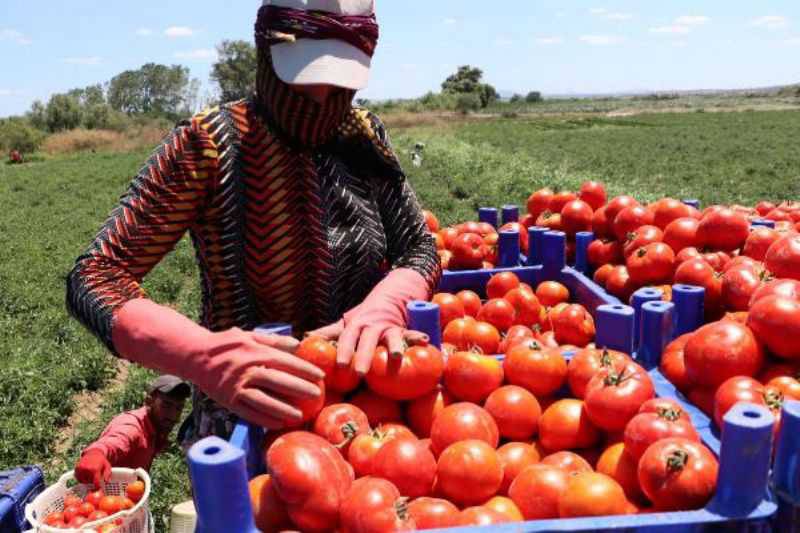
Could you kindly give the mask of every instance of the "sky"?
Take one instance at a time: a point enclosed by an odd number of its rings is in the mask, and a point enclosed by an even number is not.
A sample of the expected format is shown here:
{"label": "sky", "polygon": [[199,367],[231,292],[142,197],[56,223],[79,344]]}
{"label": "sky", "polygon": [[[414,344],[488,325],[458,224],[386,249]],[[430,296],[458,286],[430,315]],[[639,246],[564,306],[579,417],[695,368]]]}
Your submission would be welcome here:
{"label": "sky", "polygon": [[[483,68],[485,79],[500,91],[525,93],[536,89],[547,95],[755,87],[800,82],[800,1],[794,0],[735,1],[727,0],[606,0],[507,0],[503,2],[480,2],[476,0],[376,0],[382,35],[373,62],[370,86],[358,96],[373,99],[413,97],[438,89],[442,80],[464,63]],[[35,99],[46,101],[51,94],[110,80],[114,75],[150,62],[186,65],[204,85],[204,93],[213,89],[208,76],[216,55],[215,46],[226,38],[252,40],[252,30],[260,0],[139,0],[131,3],[101,0],[0,0],[0,117],[24,113]]]}

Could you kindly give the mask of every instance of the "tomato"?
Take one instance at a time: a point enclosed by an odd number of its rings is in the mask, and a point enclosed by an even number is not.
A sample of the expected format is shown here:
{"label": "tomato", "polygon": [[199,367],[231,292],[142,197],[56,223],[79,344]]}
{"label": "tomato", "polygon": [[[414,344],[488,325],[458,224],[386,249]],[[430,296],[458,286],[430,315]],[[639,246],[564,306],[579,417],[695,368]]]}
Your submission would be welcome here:
{"label": "tomato", "polygon": [[559,500],[566,491],[570,475],[561,468],[539,464],[535,464],[524,469],[513,481],[509,490],[509,496],[521,512],[525,520],[533,520],[559,518]]}
{"label": "tomato", "polygon": [[402,414],[398,403],[387,398],[380,396],[369,390],[364,390],[349,399],[349,402],[362,410],[367,416],[371,427],[388,422],[395,422],[402,419]]}
{"label": "tomato", "polygon": [[549,451],[557,451],[581,448],[591,448],[599,442],[600,434],[589,418],[583,401],[574,399],[561,399],[546,408],[539,420],[539,438],[542,445]]}
{"label": "tomato", "polygon": [[781,234],[773,229],[765,227],[757,227],[752,230],[747,238],[742,251],[742,255],[750,257],[758,261],[763,261],[770,246],[775,242],[781,238]]}
{"label": "tomato", "polygon": [[771,211],[777,207],[772,202],[764,201],[760,201],[756,206],[757,211],[760,216],[764,216]]}
{"label": "tomato", "polygon": [[532,291],[521,287],[511,291],[506,294],[504,299],[511,304],[514,310],[514,325],[518,325],[533,327],[541,321],[542,307],[538,299]]}
{"label": "tomato", "polygon": [[636,251],[650,244],[662,242],[663,238],[663,232],[657,227],[650,225],[645,225],[627,234],[623,250],[625,259]]}
{"label": "tomato", "polygon": [[353,481],[353,472],[336,448],[320,436],[308,432],[296,431],[282,435],[276,440],[268,450],[266,456],[266,464],[277,494],[285,504],[289,516],[297,527],[305,531],[326,531],[337,524],[339,517],[339,509]]}
{"label": "tomato", "polygon": [[792,218],[790,214],[785,210],[781,208],[776,208],[771,211],[765,215],[765,219],[777,222],[780,221],[784,221],[791,222]]}
{"label": "tomato", "polygon": [[520,279],[512,272],[502,272],[492,276],[487,283],[486,288],[487,297],[491,299],[502,298],[510,291],[519,287],[520,285]]}
{"label": "tomato", "polygon": [[320,337],[311,336],[304,339],[300,344],[295,353],[296,356],[315,365],[325,372],[325,387],[335,392],[346,393],[355,389],[360,382],[360,378],[356,372],[353,365],[344,368],[336,363],[337,352],[336,345]]}
{"label": "tomato", "polygon": [[679,265],[688,260],[693,259],[703,259],[703,255],[694,247],[685,248],[676,254],[676,263]]}
{"label": "tomato", "polygon": [[461,402],[445,407],[434,420],[431,429],[431,440],[433,452],[438,455],[446,448],[456,442],[470,439],[482,440],[495,449],[499,443],[499,430],[496,422],[486,410],[479,406],[465,402]]}
{"label": "tomato", "polygon": [[473,233],[463,233],[454,239],[451,249],[453,256],[450,262],[452,267],[460,269],[480,269],[487,254],[488,249],[480,235]]}
{"label": "tomato", "polygon": [[613,198],[605,207],[606,212],[609,222],[613,224],[614,221],[620,212],[627,208],[631,207],[640,206],[639,202],[629,196],[624,195]]}
{"label": "tomato", "polygon": [[800,381],[790,376],[777,376],[766,382],[766,388],[774,388],[786,397],[797,400],[800,399]]}
{"label": "tomato", "polygon": [[509,222],[500,227],[498,231],[515,231],[519,233],[520,249],[523,254],[527,254],[529,250],[529,235],[526,227],[518,222]]}
{"label": "tomato", "polygon": [[496,495],[502,485],[503,477],[503,468],[495,449],[484,441],[472,439],[457,442],[447,447],[441,454],[438,461],[437,475],[439,488],[447,498],[458,505],[464,506],[478,504]]}
{"label": "tomato", "polygon": [[43,523],[47,525],[54,526],[58,523],[64,523],[64,516],[63,512],[55,512],[47,515],[43,521]]}
{"label": "tomato", "polygon": [[509,383],[523,387],[538,397],[553,395],[563,384],[567,375],[567,365],[563,356],[557,349],[549,348],[543,348],[537,342],[533,341],[513,348],[506,356],[503,362],[503,368],[506,379]]}
{"label": "tomato", "polygon": [[95,506],[90,503],[84,501],[78,508],[80,516],[87,517],[95,511]]}
{"label": "tomato", "polygon": [[639,486],[637,471],[638,467],[638,459],[636,459],[626,450],[626,446],[623,442],[618,442],[605,449],[598,460],[596,470],[600,473],[604,474],[614,479],[622,488],[625,494],[628,499],[636,502],[640,502],[644,500],[644,495]]}
{"label": "tomato", "polygon": [[[95,508],[99,508],[99,503],[102,498],[104,494],[102,490],[95,490],[97,491],[88,492],[84,500],[85,501],[92,504]],[[142,482],[135,482],[130,485],[138,483]],[[130,495],[127,496],[131,497]],[[144,489],[144,487],[141,488]]]}
{"label": "tomato", "polygon": [[394,484],[399,490],[401,495],[412,498],[430,495],[432,491],[437,469],[436,460],[427,445],[415,438],[400,437],[389,440],[378,451],[372,461],[372,475],[386,479]]}
{"label": "tomato", "polygon": [[[96,510],[87,517],[87,520],[90,522],[98,521],[106,518],[109,516],[107,512]],[[254,509],[254,513],[255,515],[255,511]]]}
{"label": "tomato", "polygon": [[715,271],[719,272],[723,271],[726,265],[730,262],[731,258],[729,255],[721,251],[716,252],[709,252],[702,255],[702,258],[708,262],[712,267]]}
{"label": "tomato", "polygon": [[[63,499],[64,508],[74,506],[78,507],[84,502],[81,498],[71,493],[67,493]],[[68,522],[71,520],[71,517],[64,521]]]}
{"label": "tomato", "polygon": [[660,369],[663,375],[679,390],[683,392],[687,391],[691,384],[686,371],[684,351],[686,344],[693,334],[687,333],[675,339],[666,346],[661,356]]}
{"label": "tomato", "polygon": [[478,315],[478,320],[491,324],[500,331],[506,331],[515,323],[515,310],[513,305],[507,300],[500,298],[488,300],[482,307]]}
{"label": "tomato", "polygon": [[630,275],[626,266],[622,265],[616,267],[610,272],[606,281],[606,288],[609,293],[620,299],[623,303],[627,303],[633,293],[637,288]]}
{"label": "tomato", "polygon": [[680,218],[671,222],[664,230],[663,242],[672,248],[676,253],[689,248],[694,248],[699,244],[696,236],[699,225],[699,221],[693,218]]}
{"label": "tomato", "polygon": [[475,506],[464,509],[460,512],[456,525],[459,526],[483,526],[504,523],[512,520],[505,514],[486,506]]}
{"label": "tomato", "polygon": [[559,516],[563,518],[573,518],[591,516],[601,516],[627,514],[628,504],[623,488],[611,477],[601,473],[593,472],[585,472],[571,477],[568,482],[567,487],[559,501]]}
{"label": "tomato", "polygon": [[567,372],[567,381],[572,392],[576,398],[583,399],[585,395],[586,387],[591,378],[604,367],[610,366],[616,362],[625,362],[630,361],[630,357],[621,352],[606,349],[584,348],[576,353],[569,362]]}
{"label": "tomato", "polygon": [[274,484],[270,475],[266,474],[253,478],[248,484],[249,493],[256,527],[260,530],[266,532],[275,532],[287,529],[291,527],[291,522],[287,513],[284,505],[280,500],[275,489]]}
{"label": "tomato", "polygon": [[763,263],[742,255],[737,255],[726,264],[722,270],[723,274],[733,269],[740,268],[745,268],[756,273],[761,273],[763,270]]}
{"label": "tomato", "polygon": [[682,437],[693,441],[700,442],[700,438],[690,421],[684,415],[682,410],[666,409],[661,409],[656,412],[646,412],[637,414],[626,426],[624,436],[626,450],[632,457],[638,461],[649,446],[658,440],[670,437]]}
{"label": "tomato", "polygon": [[354,438],[358,435],[367,433],[370,429],[367,415],[359,408],[350,404],[341,403],[325,407],[318,416],[313,427],[314,433],[324,438],[342,452],[343,456],[347,457],[348,448]]}
{"label": "tomato", "polygon": [[693,209],[689,206],[678,200],[670,198],[666,198],[657,202],[653,214],[654,219],[653,224],[663,230],[669,226],[673,222],[680,219],[688,218],[692,218]]}
{"label": "tomato", "polygon": [[592,221],[594,212],[591,206],[587,203],[581,200],[573,200],[564,205],[560,212],[563,230],[568,235],[573,236],[579,232],[591,231],[592,227]]}
{"label": "tomato", "polygon": [[456,296],[462,303],[464,310],[466,316],[476,317],[481,307],[481,301],[479,295],[472,291],[464,290],[457,293]]}
{"label": "tomato", "polygon": [[455,227],[459,234],[459,235],[464,234],[472,233],[482,237],[484,235],[480,232],[483,230],[479,222],[473,221],[469,221],[456,225]]}
{"label": "tomato", "polygon": [[67,524],[69,528],[74,529],[81,529],[83,525],[89,521],[83,516],[78,515],[72,518]]}
{"label": "tomato", "polygon": [[560,451],[547,456],[542,459],[540,464],[558,467],[571,474],[575,474],[583,472],[589,472],[593,471],[592,466],[582,457],[574,452],[566,451]]}
{"label": "tomato", "polygon": [[691,403],[697,407],[707,415],[709,416],[713,416],[714,404],[714,398],[716,390],[716,387],[693,387],[687,392],[687,397]]}
{"label": "tomato", "polygon": [[654,397],[655,393],[652,381],[647,371],[632,361],[617,363],[602,369],[587,383],[585,401],[586,411],[592,423],[598,427],[610,432],[623,430],[628,422],[634,417],[643,403]]}
{"label": "tomato", "polygon": [[535,339],[535,335],[532,329],[523,325],[516,325],[511,327],[504,337],[500,344],[499,349],[499,353],[507,353],[512,348],[522,343],[528,342]]}
{"label": "tomato", "polygon": [[758,377],[758,382],[767,383],[777,377],[786,376],[800,380],[800,366],[795,362],[788,362],[785,361],[777,363],[773,362],[767,364],[767,365]]}
{"label": "tomato", "polygon": [[522,522],[524,519],[519,509],[510,498],[502,496],[495,496],[486,502],[483,506],[484,507],[506,516],[508,521],[517,522]]}
{"label": "tomato", "polygon": [[532,464],[536,464],[540,461],[541,455],[537,449],[532,445],[520,442],[510,442],[502,446],[497,450],[500,461],[503,467],[504,477],[499,493],[502,494],[507,494],[512,483],[523,470]]}
{"label": "tomato", "polygon": [[366,381],[370,389],[382,396],[396,400],[411,400],[424,395],[435,389],[444,371],[444,360],[440,351],[433,346],[417,346],[408,347],[402,357],[390,357],[387,347],[380,346],[376,349],[371,368],[366,376]]}
{"label": "tomato", "polygon": [[[401,498],[399,491],[392,483],[386,480],[373,477],[365,477],[355,481],[345,495],[341,503],[340,522],[340,532],[345,533],[382,533],[388,531],[406,531],[415,529],[415,524],[408,514],[406,499]],[[332,529],[329,524],[328,530]]]}
{"label": "tomato", "polygon": [[408,505],[408,512],[410,516],[419,530],[443,528],[451,527],[457,525],[458,517],[460,512],[458,508],[450,502],[446,500],[438,498],[422,497],[411,501]]}
{"label": "tomato", "polygon": [[641,286],[648,285],[656,285],[668,282],[672,280],[675,267],[675,256],[673,250],[664,243],[652,243],[635,250],[627,257],[626,266],[629,274],[634,283]]}
{"label": "tomato", "polygon": [[445,250],[451,250],[456,238],[458,237],[459,233],[457,229],[450,227],[442,229],[437,233],[442,237],[443,242]]}
{"label": "tomato", "polygon": [[604,239],[612,238],[613,234],[611,224],[614,220],[609,220],[606,211],[607,206],[603,206],[595,211],[592,220],[592,230],[597,238]]}
{"label": "tomato", "polygon": [[551,323],[556,341],[560,344],[569,344],[580,347],[584,347],[594,340],[595,332],[595,328],[594,321],[591,315],[584,307],[578,304],[573,304],[567,306],[555,316],[551,318]]}
{"label": "tomato", "polygon": [[469,325],[466,332],[467,344],[466,349],[475,349],[485,354],[494,354],[498,352],[501,337],[499,332],[495,326],[486,322],[476,322]]}
{"label": "tomato", "polygon": [[760,299],[769,296],[779,296],[790,299],[800,301],[800,281],[789,279],[778,279],[769,281],[760,287],[751,297],[750,308]]}
{"label": "tomato", "polygon": [[596,181],[587,181],[582,184],[579,191],[579,198],[590,206],[594,210],[601,208],[607,202],[607,196],[605,188],[603,184]]}
{"label": "tomato", "polygon": [[422,438],[429,438],[433,420],[446,406],[452,404],[453,400],[449,393],[440,386],[434,390],[427,394],[410,402],[407,406],[406,411],[406,417],[412,430],[417,435]]}
{"label": "tomato", "polygon": [[578,199],[578,197],[575,193],[568,191],[561,191],[555,193],[551,199],[548,209],[554,213],[560,213],[565,206],[569,203]]}
{"label": "tomato", "polygon": [[709,324],[698,329],[687,342],[684,352],[685,361],[688,378],[695,384],[708,387],[718,386],[728,378],[738,375],[752,376],[758,373],[764,363],[764,352],[762,346],[748,327],[735,322],[725,321]]}
{"label": "tomato", "polygon": [[538,286],[536,290],[536,295],[541,304],[548,307],[550,307],[569,301],[569,290],[563,285],[557,282],[549,281],[545,281]]}
{"label": "tomato", "polygon": [[544,212],[549,209],[554,194],[552,190],[548,188],[543,188],[531,194],[527,201],[527,210],[529,214],[536,218]]}
{"label": "tomato", "polygon": [[613,221],[613,231],[618,240],[622,242],[626,241],[627,237],[630,233],[635,232],[639,227],[647,225],[652,225],[653,221],[653,214],[643,206],[638,205],[626,208],[620,211]]}
{"label": "tomato", "polygon": [[374,458],[382,446],[396,437],[388,435],[379,429],[376,429],[368,433],[356,436],[351,443],[348,452],[347,459],[353,468],[356,477],[360,477],[372,475]]}
{"label": "tomato", "polygon": [[503,381],[503,369],[501,363],[493,357],[474,352],[458,352],[447,359],[444,374],[444,383],[446,388],[456,399],[478,403],[483,402],[490,394],[501,386]]}
{"label": "tomato", "polygon": [[548,211],[546,211],[537,218],[535,225],[539,227],[543,227],[547,228],[552,231],[561,231],[563,228],[562,221],[560,213],[555,213]]}
{"label": "tomato", "polygon": [[[126,496],[136,503],[141,500],[144,494],[145,490],[145,486],[144,482],[139,480],[128,484],[125,490]],[[96,507],[98,506],[88,499],[91,493],[87,494],[86,501]]]}
{"label": "tomato", "polygon": [[424,219],[429,231],[432,233],[437,233],[440,229],[439,221],[435,215],[431,212],[427,210],[422,210],[422,212]]}
{"label": "tomato", "polygon": [[705,214],[701,220],[697,230],[697,238],[700,246],[723,251],[731,251],[742,247],[749,235],[749,223],[745,215],[735,212],[727,207]]}
{"label": "tomato", "polygon": [[722,300],[727,310],[736,311],[747,311],[749,308],[749,303],[753,294],[763,283],[764,271],[759,273],[745,266],[731,268],[726,270],[722,277]]}
{"label": "tomato", "polygon": [[451,265],[453,255],[451,251],[447,250],[437,250],[437,256],[438,254],[440,264],[443,270],[450,270],[450,263]]}
{"label": "tomato", "polygon": [[694,258],[681,263],[675,271],[674,279],[675,283],[691,285],[702,287],[705,291],[704,298],[704,311],[707,316],[713,316],[719,313],[722,305],[722,280],[708,262],[701,258]]}
{"label": "tomato", "polygon": [[465,314],[464,306],[461,300],[454,295],[446,293],[439,293],[434,295],[431,301],[439,306],[440,318],[440,324],[442,328],[446,327],[450,322],[458,318],[463,318]]}
{"label": "tomato", "polygon": [[519,222],[523,227],[527,229],[531,227],[535,226],[536,217],[530,214],[526,214],[521,217]]}
{"label": "tomato", "polygon": [[620,241],[596,239],[590,243],[587,249],[587,256],[589,264],[595,267],[601,267],[608,264],[612,264],[621,262],[623,258],[622,247]]}
{"label": "tomato", "polygon": [[800,280],[800,234],[789,234],[778,239],[769,247],[764,259],[765,266],[775,277]]}
{"label": "tomato", "polygon": [[734,376],[722,383],[718,388],[714,397],[714,409],[713,416],[717,426],[721,428],[724,416],[737,402],[746,402],[764,406],[767,406],[765,387],[759,382],[748,376]]}
{"label": "tomato", "polygon": [[527,390],[521,387],[513,385],[508,385],[495,389],[485,401],[484,408],[496,421],[500,436],[507,439],[520,441],[532,438],[538,430],[538,421],[541,414],[541,409],[536,397]]}
{"label": "tomato", "polygon": [[718,461],[703,444],[680,438],[670,438],[658,441],[650,446],[640,460],[638,471],[638,476],[642,490],[658,511],[670,511],[701,509],[710,499],[715,492],[718,469]]}
{"label": "tomato", "polygon": [[593,281],[599,285],[604,288],[607,284],[607,281],[610,275],[614,270],[615,266],[611,264],[605,264],[598,268],[595,272],[593,276]]}
{"label": "tomato", "polygon": [[[112,515],[122,510],[123,503],[121,497],[108,495],[102,497],[97,508],[102,511]],[[68,516],[70,521],[74,514],[79,514],[75,512],[72,516]],[[65,508],[65,521],[67,518],[67,513]],[[77,509],[77,506],[71,506],[71,508]]]}

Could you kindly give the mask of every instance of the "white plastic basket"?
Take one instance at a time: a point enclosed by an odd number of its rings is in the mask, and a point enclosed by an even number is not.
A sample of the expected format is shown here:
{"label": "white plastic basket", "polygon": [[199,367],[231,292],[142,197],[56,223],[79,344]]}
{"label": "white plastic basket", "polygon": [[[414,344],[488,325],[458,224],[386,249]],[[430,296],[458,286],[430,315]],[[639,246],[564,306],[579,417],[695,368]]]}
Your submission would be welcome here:
{"label": "white plastic basket", "polygon": [[101,487],[105,494],[111,496],[124,496],[128,485],[140,479],[145,485],[144,494],[131,510],[119,512],[106,518],[86,524],[79,529],[59,529],[41,523],[51,513],[64,511],[64,496],[70,493],[82,498],[95,488],[90,485],[76,484],[73,471],[65,473],[56,483],[49,487],[25,507],[25,516],[36,533],[92,532],[106,524],[112,524],[120,518],[123,522],[112,529],[112,533],[148,533],[153,531],[148,508],[148,501],[151,489],[151,481],[146,471],[142,469],[113,468],[110,480]]}

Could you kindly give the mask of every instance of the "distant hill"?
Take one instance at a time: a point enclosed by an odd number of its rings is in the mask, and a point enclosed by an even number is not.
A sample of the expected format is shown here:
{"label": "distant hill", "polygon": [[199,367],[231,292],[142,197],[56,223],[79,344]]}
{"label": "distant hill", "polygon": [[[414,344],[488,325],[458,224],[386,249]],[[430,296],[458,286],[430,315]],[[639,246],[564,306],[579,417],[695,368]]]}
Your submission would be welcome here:
{"label": "distant hill", "polygon": [[[607,98],[625,98],[638,97],[656,94],[664,94],[681,96],[744,95],[751,94],[769,96],[800,96],[800,83],[797,84],[739,89],[709,89],[687,90],[644,90],[604,93],[587,93],[543,94],[545,99],[566,99],[577,98],[584,99]],[[501,90],[497,92],[502,100],[507,100],[517,93],[513,91]]]}

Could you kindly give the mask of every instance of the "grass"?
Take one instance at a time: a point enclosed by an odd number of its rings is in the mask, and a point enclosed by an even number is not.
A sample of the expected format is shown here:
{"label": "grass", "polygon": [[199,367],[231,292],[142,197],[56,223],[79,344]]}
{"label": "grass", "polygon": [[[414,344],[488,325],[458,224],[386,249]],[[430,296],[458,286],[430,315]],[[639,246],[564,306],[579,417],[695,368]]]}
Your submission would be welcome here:
{"label": "grass", "polygon": [[[611,195],[629,193],[644,201],[663,196],[700,198],[704,203],[733,202],[752,204],[761,199],[800,198],[800,147],[797,143],[800,111],[658,114],[629,117],[530,117],[463,121],[419,120],[403,115],[392,136],[422,203],[447,223],[473,218],[477,206],[522,203],[531,191],[543,186],[574,189],[585,179],[604,180]],[[64,305],[64,278],[78,254],[83,251],[147,155],[147,150],[127,153],[103,153],[54,156],[21,166],[0,165],[0,377],[0,469],[16,465],[51,462],[55,437],[74,409],[74,393],[103,388],[114,367],[104,348],[67,315]],[[176,305],[183,313],[196,318],[199,307],[199,283],[191,247],[185,239],[146,279],[146,288],[155,300]],[[105,397],[100,418],[79,424],[75,443],[59,458],[72,465],[82,446],[94,439],[108,420],[120,411],[140,405],[148,372],[134,368],[121,391]],[[170,506],[189,497],[189,486],[182,454],[175,447],[155,462],[153,508],[158,519],[164,517]],[[418,141],[426,143],[423,166],[412,168],[408,153]],[[52,481],[60,472],[47,472]]]}

